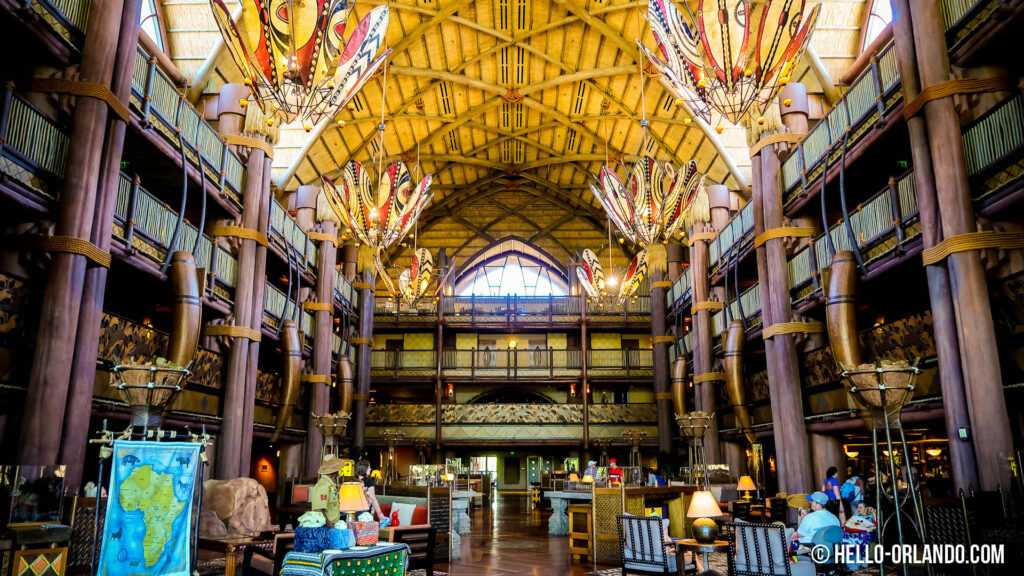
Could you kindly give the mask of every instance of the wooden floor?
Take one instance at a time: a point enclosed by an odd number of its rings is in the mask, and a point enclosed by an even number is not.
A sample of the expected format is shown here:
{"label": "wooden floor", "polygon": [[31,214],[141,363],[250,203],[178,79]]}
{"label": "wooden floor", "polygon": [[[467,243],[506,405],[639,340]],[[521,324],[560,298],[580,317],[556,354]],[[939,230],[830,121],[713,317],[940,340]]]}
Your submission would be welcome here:
{"label": "wooden floor", "polygon": [[549,537],[547,533],[547,521],[550,511],[538,511],[529,507],[529,496],[524,494],[498,494],[491,510],[478,509],[472,513],[472,534],[462,537],[461,558],[448,565],[439,565],[435,568],[456,576],[482,576],[527,575],[546,576],[565,575],[580,576],[592,571],[614,567],[609,565],[595,565],[589,562],[573,562],[569,553],[568,536]]}

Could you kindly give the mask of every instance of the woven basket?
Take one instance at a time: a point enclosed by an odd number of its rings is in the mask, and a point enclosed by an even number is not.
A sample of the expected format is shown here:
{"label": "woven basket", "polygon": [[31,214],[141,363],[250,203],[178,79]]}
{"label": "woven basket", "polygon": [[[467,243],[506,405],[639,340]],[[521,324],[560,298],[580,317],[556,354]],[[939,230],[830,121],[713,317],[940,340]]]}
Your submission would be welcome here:
{"label": "woven basket", "polygon": [[169,366],[160,366],[152,364],[124,365],[113,366],[111,371],[114,376],[114,384],[121,398],[132,409],[132,426],[151,427],[161,426],[163,413],[169,408],[177,394],[183,389],[185,380],[190,373],[188,369]]}
{"label": "woven basket", "polygon": [[878,364],[870,363],[862,364],[854,369],[843,369],[841,375],[848,391],[866,407],[890,411],[904,406],[913,399],[915,388],[914,380],[921,370],[914,365],[904,362]]}

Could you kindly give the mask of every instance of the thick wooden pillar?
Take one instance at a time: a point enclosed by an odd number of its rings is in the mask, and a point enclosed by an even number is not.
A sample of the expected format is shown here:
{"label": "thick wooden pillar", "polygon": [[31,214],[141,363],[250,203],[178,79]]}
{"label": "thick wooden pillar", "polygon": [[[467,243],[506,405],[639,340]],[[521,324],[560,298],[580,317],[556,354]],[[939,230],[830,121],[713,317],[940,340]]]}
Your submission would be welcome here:
{"label": "thick wooden pillar", "polygon": [[[978,251],[953,253],[947,260],[952,300],[955,309],[968,408],[981,490],[994,490],[1010,483],[1010,473],[1007,458],[1013,456],[1013,443],[1005,399],[987,283]],[[961,129],[951,95],[926,103],[924,110],[943,237],[948,238],[975,231],[976,223],[964,159]],[[951,77],[942,16],[931,1],[910,0],[910,8],[921,90],[946,81]]]}
{"label": "thick wooden pillar", "polygon": [[[249,475],[255,391],[254,381],[250,391],[249,372],[257,369],[258,343],[242,338],[233,338],[225,367],[224,396],[222,410],[223,423],[218,443],[217,477],[223,479]],[[260,330],[262,325],[262,304],[265,287],[265,267],[266,249],[254,240],[238,238],[237,268],[240,272],[236,280],[233,325]],[[260,227],[263,218],[262,205],[266,205],[269,220],[269,190],[264,190],[267,181],[265,177],[266,160],[264,151],[254,148],[248,150],[245,185],[242,200],[241,227],[266,234],[266,226]],[[239,102],[250,97],[248,88],[238,84],[225,84],[221,89],[218,104],[220,134],[227,135],[241,133],[246,111]],[[261,263],[256,257],[262,252]]]}
{"label": "thick wooden pillar", "polygon": [[[955,490],[969,491],[971,486],[978,486],[978,472],[972,443],[958,439],[958,430],[970,427],[964,380],[948,269],[945,261],[926,267],[929,294],[946,426],[949,439],[950,462]],[[918,114],[907,121],[910,140],[919,215],[922,227],[923,247],[927,249],[935,246],[943,239],[936,194],[935,177],[924,116]],[[894,14],[893,27],[894,40],[904,99],[908,103],[919,95],[920,90],[911,17],[907,0],[892,0]]]}
{"label": "thick wooden pillar", "polygon": [[[445,391],[443,379],[443,353],[444,349],[443,345],[444,307],[444,302],[446,295],[443,285],[438,287],[437,317],[435,337],[436,363],[435,386],[435,456],[440,453],[443,439],[442,420],[442,407]],[[444,267],[448,264],[439,258],[438,269],[439,278],[443,277]]]}
{"label": "thick wooden pillar", "polygon": [[684,253],[683,246],[680,244],[671,243],[666,246],[666,250],[668,266],[668,280],[674,284],[683,273]]}
{"label": "thick wooden pillar", "polygon": [[841,483],[846,477],[846,459],[841,439],[837,436],[826,434],[810,434],[809,440],[813,457],[812,467],[813,473],[813,479],[812,490],[821,490],[827,469],[833,465],[839,469],[838,477]]}
{"label": "thick wooden pillar", "polygon": [[[808,492],[813,486],[807,434],[805,425],[797,354],[792,335],[782,334],[765,341],[780,491],[791,493]],[[763,327],[792,320],[788,267],[784,238],[769,239],[757,252],[759,279],[762,302]],[[762,148],[751,163],[757,165],[758,180],[754,181],[755,234],[760,235],[765,231],[781,227],[783,222],[782,190],[780,180],[780,159],[775,145]],[[795,131],[801,131],[796,124],[802,118],[793,118]],[[806,110],[795,102],[793,110]],[[802,115],[804,127],[806,131],[806,115]]]}
{"label": "thick wooden pillar", "polygon": [[736,442],[722,442],[722,449],[724,458],[724,462],[728,465],[731,475],[737,478],[747,474],[747,465],[746,446]]}
{"label": "thick wooden pillar", "polygon": [[353,404],[353,416],[351,420],[353,435],[353,448],[351,453],[353,457],[359,458],[365,446],[365,433],[368,403],[369,403],[373,328],[375,298],[374,291],[375,276],[372,270],[364,270],[362,274],[360,308],[360,325],[358,345],[357,388]]}
{"label": "thick wooden pillar", "polygon": [[[17,460],[22,464],[50,465],[58,463],[80,314],[86,270],[89,265],[85,256],[62,252],[53,252],[48,278],[42,298],[41,311],[23,415],[22,431]],[[101,185],[100,166],[106,149],[104,143],[109,113],[108,105],[99,98],[79,96],[73,114],[64,179],[54,235],[91,240],[98,189]],[[110,87],[115,63],[124,2],[112,0],[95,0],[92,4],[80,69],[80,79]]]}
{"label": "thick wooden pillar", "polygon": [[[705,223],[697,223],[690,234],[691,286],[693,345],[694,380],[695,392],[694,397],[696,410],[712,413],[716,412],[716,386],[724,380],[724,376],[714,376],[714,366],[713,339],[711,327],[711,317],[713,310],[707,307],[711,300],[710,295],[708,237],[714,234],[713,226]],[[722,462],[718,434],[717,418],[713,418],[704,440],[706,458],[708,463],[717,463]]]}
{"label": "thick wooden pillar", "polygon": [[310,404],[306,443],[305,471],[307,475],[314,476],[319,465],[323,439],[318,428],[312,423],[312,414],[321,415],[330,412],[330,378],[332,373],[334,300],[335,277],[337,262],[337,224],[329,219],[316,223],[316,206],[321,187],[317,185],[299,186],[295,199],[297,223],[305,230],[319,247],[315,293],[315,302],[311,303],[315,326],[312,355],[312,379],[308,383]]}
{"label": "thick wooden pillar", "polygon": [[[580,300],[581,312],[581,385],[583,421],[582,423],[583,445],[584,452],[589,451],[590,438],[589,421],[589,412],[590,400],[588,391],[589,387],[587,354],[589,349],[589,341],[587,321],[587,296],[585,293],[577,296]],[[569,278],[577,277],[574,269],[571,264]],[[660,423],[660,411],[659,414],[659,435],[661,434]],[[553,357],[549,356],[548,361],[553,363]]]}
{"label": "thick wooden pillar", "polygon": [[[102,266],[87,267],[84,280],[81,307],[64,418],[64,427],[61,441],[59,462],[66,465],[65,486],[69,493],[77,493],[80,486],[87,452],[86,445],[89,432],[105,288],[108,270]],[[118,115],[108,114],[107,136],[99,173],[100,184],[90,237],[90,241],[104,251],[110,250],[114,210],[120,175],[120,167],[126,124]],[[122,102],[128,102],[137,51],[141,0],[125,0],[123,8],[111,87],[116,97]]]}
{"label": "thick wooden pillar", "polygon": [[[672,398],[669,381],[668,346],[666,339],[666,292],[670,284],[666,278],[666,270],[654,269],[651,275],[650,308],[652,332],[653,385],[657,407],[658,447],[659,453],[666,454],[672,452],[672,442],[675,419],[672,408]],[[586,387],[582,391],[586,396]]]}

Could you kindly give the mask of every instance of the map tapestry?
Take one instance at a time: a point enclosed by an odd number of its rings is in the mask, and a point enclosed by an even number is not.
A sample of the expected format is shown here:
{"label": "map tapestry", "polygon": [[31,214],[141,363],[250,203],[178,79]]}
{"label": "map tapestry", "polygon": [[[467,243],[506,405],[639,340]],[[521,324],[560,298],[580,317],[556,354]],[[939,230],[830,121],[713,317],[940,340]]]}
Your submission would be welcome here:
{"label": "map tapestry", "polygon": [[192,506],[200,443],[114,441],[111,473],[98,576],[187,576],[191,569],[190,559]]}

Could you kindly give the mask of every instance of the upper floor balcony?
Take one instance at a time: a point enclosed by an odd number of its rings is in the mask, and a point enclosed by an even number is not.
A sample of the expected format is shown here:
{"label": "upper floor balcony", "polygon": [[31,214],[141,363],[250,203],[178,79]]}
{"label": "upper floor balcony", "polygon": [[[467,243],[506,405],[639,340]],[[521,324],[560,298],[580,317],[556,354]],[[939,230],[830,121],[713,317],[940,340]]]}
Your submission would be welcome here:
{"label": "upper floor balcony", "polygon": [[[435,324],[438,319],[438,302],[441,302],[441,313],[445,326],[461,327],[525,328],[534,327],[570,327],[579,325],[583,316],[583,301],[582,297],[562,296],[516,296],[486,297],[470,295],[466,296],[447,296],[437,301],[429,300],[410,306],[398,301],[380,299],[375,302],[374,327],[403,326],[414,324]],[[620,305],[591,302],[586,304],[586,320],[589,325],[634,325],[638,327],[649,325],[650,320],[650,296],[639,296]]]}

